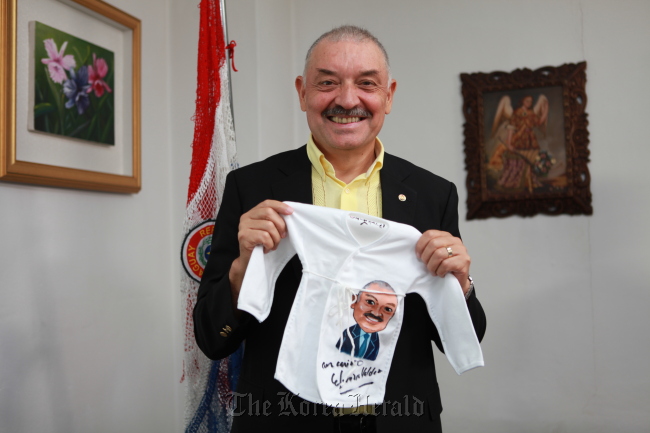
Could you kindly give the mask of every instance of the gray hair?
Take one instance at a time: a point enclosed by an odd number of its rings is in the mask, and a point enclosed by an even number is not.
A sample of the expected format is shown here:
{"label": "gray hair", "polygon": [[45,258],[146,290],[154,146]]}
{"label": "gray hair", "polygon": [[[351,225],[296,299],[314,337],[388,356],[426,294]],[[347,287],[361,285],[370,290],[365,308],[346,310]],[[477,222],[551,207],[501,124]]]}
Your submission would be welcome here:
{"label": "gray hair", "polygon": [[395,294],[395,290],[386,282],[381,280],[375,280],[370,282],[363,286],[362,291],[361,289],[357,295],[357,298],[355,302],[359,302],[358,301],[362,292],[369,289],[370,286],[375,285],[383,289],[385,289]]}
{"label": "gray hair", "polygon": [[306,75],[306,69],[314,49],[319,43],[325,40],[332,42],[346,41],[363,42],[372,42],[379,48],[383,55],[389,79],[388,81],[390,86],[391,76],[389,58],[387,52],[381,43],[372,33],[365,29],[354,25],[344,25],[335,28],[321,35],[311,46],[307,52],[303,74],[303,76]]}

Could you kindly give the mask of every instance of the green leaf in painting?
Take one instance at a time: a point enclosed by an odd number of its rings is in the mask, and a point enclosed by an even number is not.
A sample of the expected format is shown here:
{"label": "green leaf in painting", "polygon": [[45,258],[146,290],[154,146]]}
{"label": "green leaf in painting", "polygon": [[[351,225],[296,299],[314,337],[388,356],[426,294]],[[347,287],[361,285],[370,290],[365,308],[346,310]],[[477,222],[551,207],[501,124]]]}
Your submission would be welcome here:
{"label": "green leaf in painting", "polygon": [[35,117],[39,117],[47,114],[56,110],[56,108],[53,104],[49,103],[39,103],[41,104],[37,104],[34,108],[34,115]]}
{"label": "green leaf in painting", "polygon": [[101,111],[102,108],[104,104],[108,98],[107,99],[108,94],[106,92],[100,99],[100,100],[98,105],[96,109],[97,112]]}
{"label": "green leaf in painting", "polygon": [[75,52],[77,56],[80,60],[79,66],[87,64],[90,54],[90,48],[88,45],[86,48],[86,54],[84,55],[81,54],[76,45],[73,45],[72,48]]}
{"label": "green leaf in painting", "polygon": [[102,132],[100,139],[102,143],[107,143],[107,139],[109,134],[110,133],[113,122],[113,118],[114,116],[112,112],[111,113]]}
{"label": "green leaf in painting", "polygon": [[41,101],[45,99],[45,98],[42,91],[38,81],[37,80],[35,84],[36,94],[36,98]]}
{"label": "green leaf in painting", "polygon": [[96,115],[92,117],[92,118],[86,134],[85,137],[86,140],[90,140],[92,137],[92,135],[96,126],[97,121],[97,117]]}
{"label": "green leaf in painting", "polygon": [[80,125],[73,131],[69,135],[69,136],[74,137],[79,133],[87,126],[89,122],[87,121]]}
{"label": "green leaf in painting", "polygon": [[51,79],[48,72],[47,73],[47,68],[44,68],[46,73],[45,75],[49,85],[51,93],[56,104],[59,115],[60,124],[61,130],[61,134],[65,134],[64,119],[64,107],[63,102],[61,96],[62,96],[57,86]]}

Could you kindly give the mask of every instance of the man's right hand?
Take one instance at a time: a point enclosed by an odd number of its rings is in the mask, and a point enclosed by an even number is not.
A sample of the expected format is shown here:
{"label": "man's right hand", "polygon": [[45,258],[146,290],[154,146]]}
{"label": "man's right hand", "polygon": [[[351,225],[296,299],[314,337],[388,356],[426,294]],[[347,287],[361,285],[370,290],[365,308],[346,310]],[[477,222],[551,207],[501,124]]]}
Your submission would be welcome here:
{"label": "man's right hand", "polygon": [[263,245],[265,253],[276,249],[280,241],[287,235],[287,228],[284,220],[281,215],[289,215],[294,212],[291,207],[281,202],[273,200],[265,200],[240,217],[238,236],[240,255],[231,265],[229,276],[235,310],[240,288],[242,284],[245,272],[253,250],[258,245]]}

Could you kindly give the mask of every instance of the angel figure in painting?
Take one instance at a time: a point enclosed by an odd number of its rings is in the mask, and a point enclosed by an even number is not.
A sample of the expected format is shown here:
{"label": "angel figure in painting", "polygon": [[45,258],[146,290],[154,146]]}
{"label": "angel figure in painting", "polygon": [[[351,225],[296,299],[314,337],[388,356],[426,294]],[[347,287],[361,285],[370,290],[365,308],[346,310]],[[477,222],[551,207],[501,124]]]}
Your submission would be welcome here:
{"label": "angel figure in painting", "polygon": [[495,139],[497,143],[488,164],[488,168],[494,172],[498,178],[496,185],[500,190],[519,191],[527,190],[532,193],[535,188],[543,187],[537,176],[548,173],[554,161],[546,151],[541,152],[535,130],[545,133],[548,120],[549,104],[547,97],[541,94],[533,107],[533,97],[529,95],[522,97],[519,107],[513,110],[510,97],[506,95],[501,98],[498,105],[492,128],[491,138]]}

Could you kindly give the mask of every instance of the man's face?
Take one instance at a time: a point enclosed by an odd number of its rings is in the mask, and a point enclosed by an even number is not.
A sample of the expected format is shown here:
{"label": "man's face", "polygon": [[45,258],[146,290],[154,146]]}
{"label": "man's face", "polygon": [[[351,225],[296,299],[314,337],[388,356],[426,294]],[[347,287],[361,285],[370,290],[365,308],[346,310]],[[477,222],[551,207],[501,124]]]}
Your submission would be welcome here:
{"label": "man's face", "polygon": [[390,112],[396,83],[393,79],[389,84],[388,72],[382,52],[374,43],[347,41],[332,42],[324,40],[313,49],[311,57],[305,69],[305,76],[298,77],[295,84],[299,95],[301,109],[306,112],[308,124],[316,144],[326,153],[362,148],[374,150],[375,139],[382,127],[385,115]]}
{"label": "man's face", "polygon": [[361,292],[356,302],[351,304],[354,319],[365,332],[370,333],[378,332],[385,329],[389,321],[395,313],[397,306],[397,296],[392,292],[386,288],[382,288],[374,284],[368,287],[368,290],[385,292],[387,294]]}

